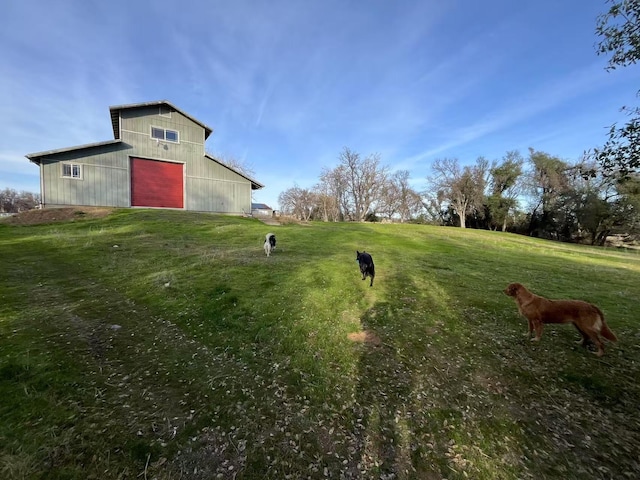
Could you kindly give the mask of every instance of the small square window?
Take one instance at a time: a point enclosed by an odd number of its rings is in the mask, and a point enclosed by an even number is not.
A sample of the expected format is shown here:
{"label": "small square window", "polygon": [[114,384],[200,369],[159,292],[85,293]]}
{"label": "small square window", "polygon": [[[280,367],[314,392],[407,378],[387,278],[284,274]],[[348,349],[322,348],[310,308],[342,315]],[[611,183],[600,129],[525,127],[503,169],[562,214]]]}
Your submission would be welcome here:
{"label": "small square window", "polygon": [[172,142],[178,142],[178,132],[176,131],[170,130],[166,130],[165,132],[166,136],[166,140]]}
{"label": "small square window", "polygon": [[71,164],[64,163],[62,166],[62,176],[68,178],[82,178],[81,171],[81,165],[75,164]]}
{"label": "small square window", "polygon": [[152,138],[163,140],[165,139],[164,134],[164,129],[153,127],[152,126],[151,133]]}

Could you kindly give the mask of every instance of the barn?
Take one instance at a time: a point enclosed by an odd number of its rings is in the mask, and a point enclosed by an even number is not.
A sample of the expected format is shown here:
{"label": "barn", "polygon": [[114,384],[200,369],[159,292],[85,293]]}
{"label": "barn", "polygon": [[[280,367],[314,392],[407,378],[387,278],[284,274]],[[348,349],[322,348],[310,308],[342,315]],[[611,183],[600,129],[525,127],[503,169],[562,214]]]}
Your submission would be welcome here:
{"label": "barn", "polygon": [[233,214],[243,214],[251,211],[253,190],[264,188],[262,184],[225,165],[205,152],[205,142],[212,133],[212,129],[166,100],[109,107],[114,139],[106,141],[28,154],[25,156],[40,168],[40,194],[43,208],[88,206],[166,208]]}
{"label": "barn", "polygon": [[253,216],[257,216],[270,217],[274,216],[274,210],[269,206],[263,203],[252,203],[251,212]]}

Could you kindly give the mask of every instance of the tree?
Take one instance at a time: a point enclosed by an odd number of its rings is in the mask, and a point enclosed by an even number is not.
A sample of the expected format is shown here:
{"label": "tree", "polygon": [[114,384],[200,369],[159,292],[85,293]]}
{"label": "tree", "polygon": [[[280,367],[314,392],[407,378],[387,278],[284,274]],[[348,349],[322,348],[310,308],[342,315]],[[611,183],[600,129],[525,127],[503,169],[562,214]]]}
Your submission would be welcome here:
{"label": "tree", "polygon": [[321,209],[321,213],[326,220],[337,221],[343,220],[347,217],[349,209],[349,203],[347,195],[347,182],[342,167],[339,166],[333,169],[324,168],[321,174],[319,183],[314,190],[320,194]]}
{"label": "tree", "polygon": [[532,208],[529,229],[529,235],[541,235],[557,239],[559,235],[558,228],[559,223],[557,218],[559,201],[562,195],[567,189],[569,184],[567,174],[569,166],[558,158],[543,152],[536,151],[530,147],[529,162],[532,168],[529,177],[529,188],[532,200]]}
{"label": "tree", "polygon": [[[597,55],[611,55],[606,69],[610,71],[620,67],[625,67],[634,64],[640,60],[640,0],[607,0],[612,5],[607,12],[599,16],[597,20],[596,33],[602,38],[597,46]],[[615,124],[610,128],[608,140],[603,147],[594,149],[593,155],[602,166],[606,174],[623,177],[635,172],[640,168],[640,108],[634,108],[622,107],[630,118],[623,126],[619,127]]]}
{"label": "tree", "polygon": [[279,195],[278,200],[282,213],[293,216],[302,221],[307,221],[311,218],[316,206],[316,197],[313,191],[296,186],[283,192]]}
{"label": "tree", "polygon": [[317,203],[318,214],[322,221],[327,222],[331,221],[336,222],[340,220],[340,213],[339,204],[335,195],[333,195],[328,184],[321,181],[321,182],[315,185],[313,189]]}
{"label": "tree", "polygon": [[473,166],[465,166],[461,168],[457,159],[436,159],[432,167],[434,177],[427,178],[434,192],[440,192],[458,217],[461,228],[466,228],[466,219],[468,214],[481,211],[484,197],[484,192],[487,180],[488,163],[484,158],[480,157]]}
{"label": "tree", "polygon": [[619,194],[618,205],[617,204],[618,218],[624,219],[624,233],[636,234],[640,233],[640,174],[630,175],[617,183],[616,187]]}
{"label": "tree", "polygon": [[14,189],[6,188],[0,191],[0,212],[5,213],[17,213],[36,208],[40,204],[40,199],[39,195],[25,191],[18,192]]}
{"label": "tree", "polygon": [[409,171],[405,170],[401,170],[394,173],[392,177],[392,181],[398,193],[398,212],[401,222],[406,222],[419,215],[423,209],[420,195],[409,185],[410,175]]}
{"label": "tree", "polygon": [[345,197],[348,201],[348,205],[350,217],[356,221],[364,221],[368,213],[373,213],[372,208],[380,199],[380,194],[386,181],[387,169],[380,166],[380,156],[376,153],[363,158],[357,153],[345,147],[339,156],[340,164],[337,168],[346,190]]}
{"label": "tree", "polygon": [[422,204],[420,196],[409,184],[410,174],[408,170],[400,170],[388,177],[380,193],[380,199],[376,209],[388,219],[397,218],[403,223],[418,215],[422,209]]}
{"label": "tree", "polygon": [[489,218],[489,226],[493,229],[500,227],[502,231],[506,231],[509,214],[517,205],[517,199],[520,188],[519,180],[522,174],[522,166],[524,161],[519,152],[515,151],[511,151],[506,153],[501,164],[490,169],[490,186],[491,192],[486,201]]}
{"label": "tree", "polygon": [[588,158],[573,166],[569,166],[566,171],[568,182],[567,188],[560,196],[558,203],[558,222],[563,236],[562,240],[581,242],[587,240],[593,245],[603,245],[613,226],[616,221],[616,196],[615,181],[610,177],[598,175],[595,165],[589,163]]}
{"label": "tree", "polygon": [[447,215],[446,195],[443,189],[438,189],[434,191],[426,190],[428,191],[423,192],[424,198],[422,201],[422,206],[426,213],[426,218],[430,221],[442,226],[446,225]]}

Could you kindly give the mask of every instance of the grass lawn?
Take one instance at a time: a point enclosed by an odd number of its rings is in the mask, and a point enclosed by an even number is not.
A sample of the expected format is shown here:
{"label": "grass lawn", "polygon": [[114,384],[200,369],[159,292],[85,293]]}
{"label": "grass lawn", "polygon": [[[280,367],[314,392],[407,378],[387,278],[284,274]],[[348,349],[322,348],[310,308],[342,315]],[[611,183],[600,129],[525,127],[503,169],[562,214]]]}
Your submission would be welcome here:
{"label": "grass lawn", "polygon": [[[117,210],[104,218],[26,226],[0,225],[0,478],[289,479],[443,479],[640,478],[640,360],[638,302],[640,295],[640,253],[556,243],[503,233],[416,225],[318,223],[269,227],[254,219],[171,211]],[[526,321],[519,317],[515,303],[501,291],[516,280],[544,297],[585,299],[600,306],[619,341],[605,346],[607,353],[600,359],[575,343],[580,337],[569,325],[546,326],[539,344],[525,339]],[[360,279],[355,249],[372,253],[377,273],[373,287]],[[278,247],[267,259],[261,245],[268,230],[277,234]]]}

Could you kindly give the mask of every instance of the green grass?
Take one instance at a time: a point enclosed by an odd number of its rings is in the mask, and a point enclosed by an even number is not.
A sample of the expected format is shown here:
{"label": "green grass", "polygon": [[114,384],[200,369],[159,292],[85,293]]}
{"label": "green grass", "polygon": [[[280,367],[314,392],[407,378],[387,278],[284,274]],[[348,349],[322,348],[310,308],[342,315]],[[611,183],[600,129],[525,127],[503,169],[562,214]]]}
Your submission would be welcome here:
{"label": "green grass", "polygon": [[[268,226],[251,219],[168,211],[119,210],[105,219],[22,227],[0,226],[0,478],[238,478],[514,479],[531,478],[638,478],[640,472],[636,449],[640,442],[640,353],[637,309],[640,296],[640,255],[634,252],[555,243],[502,233],[415,225],[327,224]],[[585,299],[601,306],[619,339],[601,360],[578,346],[576,330],[567,325],[547,326],[539,344],[525,340],[526,324],[502,289],[517,280],[542,296]],[[371,252],[378,272],[372,289],[360,279],[354,250]],[[265,232],[275,230],[279,246],[268,259],[261,248]],[[350,335],[367,330],[376,342],[350,341]]]}

